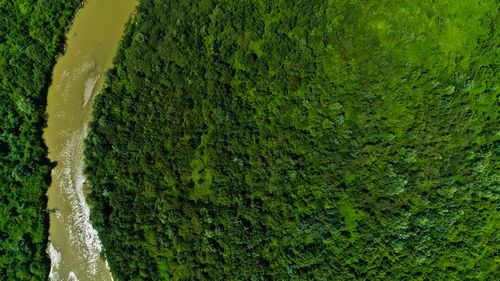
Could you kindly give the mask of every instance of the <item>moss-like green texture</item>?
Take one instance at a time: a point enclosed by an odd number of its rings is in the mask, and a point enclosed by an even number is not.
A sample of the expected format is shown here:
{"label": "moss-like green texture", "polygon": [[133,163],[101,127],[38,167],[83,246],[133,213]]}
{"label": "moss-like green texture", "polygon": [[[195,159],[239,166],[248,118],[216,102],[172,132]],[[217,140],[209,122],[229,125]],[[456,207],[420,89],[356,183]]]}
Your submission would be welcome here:
{"label": "moss-like green texture", "polygon": [[49,223],[46,209],[47,199],[45,194],[50,182],[50,163],[46,156],[47,150],[42,138],[42,130],[45,123],[45,110],[47,89],[49,85],[51,70],[55,62],[55,56],[64,49],[64,32],[74,13],[80,4],[81,0],[0,0],[0,280],[45,280],[49,274],[50,262],[46,252]]}
{"label": "moss-like green texture", "polygon": [[431,1],[427,0],[385,1],[283,1],[141,0],[136,16],[129,24],[106,87],[98,97],[86,151],[88,176],[94,189],[90,199],[93,220],[101,236],[111,268],[119,280],[499,280],[500,221],[499,210],[499,43],[499,1]]}

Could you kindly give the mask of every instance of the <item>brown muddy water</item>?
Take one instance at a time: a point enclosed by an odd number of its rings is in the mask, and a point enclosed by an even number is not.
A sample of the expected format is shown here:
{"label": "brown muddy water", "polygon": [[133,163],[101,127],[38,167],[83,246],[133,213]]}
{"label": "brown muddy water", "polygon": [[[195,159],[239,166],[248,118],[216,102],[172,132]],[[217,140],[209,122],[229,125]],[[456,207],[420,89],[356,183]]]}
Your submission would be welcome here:
{"label": "brown muddy water", "polygon": [[52,281],[105,281],[113,280],[106,262],[100,257],[101,245],[97,233],[89,220],[89,208],[85,201],[86,187],[83,172],[83,141],[87,132],[87,124],[90,119],[93,99],[104,83],[105,71],[110,67],[126,22],[137,4],[137,0],[87,0],[84,6],[77,14],[67,35],[67,45],[65,54],[59,58],[53,71],[52,82],[48,92],[47,109],[48,118],[44,136],[49,152],[49,158],[58,164],[52,171],[52,182],[48,192],[48,209],[52,211],[50,215],[49,243],[47,249],[51,259],[51,270],[49,278]]}

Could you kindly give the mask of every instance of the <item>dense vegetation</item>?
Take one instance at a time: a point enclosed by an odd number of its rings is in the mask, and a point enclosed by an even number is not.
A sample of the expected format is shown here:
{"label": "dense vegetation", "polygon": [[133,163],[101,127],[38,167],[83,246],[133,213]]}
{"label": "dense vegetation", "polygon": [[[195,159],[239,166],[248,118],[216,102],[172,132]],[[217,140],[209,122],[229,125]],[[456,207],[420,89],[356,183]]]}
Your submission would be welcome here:
{"label": "dense vegetation", "polygon": [[499,280],[500,221],[499,180],[499,70],[500,59],[499,4],[496,0],[474,1],[391,0],[387,1],[325,0],[291,1],[142,0],[136,15],[128,25],[106,87],[98,97],[86,149],[87,173],[94,189],[90,197],[92,217],[102,239],[110,266],[119,280]]}
{"label": "dense vegetation", "polygon": [[50,263],[45,251],[47,245],[48,229],[48,215],[45,211],[47,200],[45,194],[50,181],[50,163],[46,156],[47,150],[42,138],[42,131],[45,121],[46,94],[50,79],[50,72],[55,62],[55,55],[61,52],[64,46],[64,31],[81,1],[77,0],[0,0],[0,280],[45,280],[48,274]]}

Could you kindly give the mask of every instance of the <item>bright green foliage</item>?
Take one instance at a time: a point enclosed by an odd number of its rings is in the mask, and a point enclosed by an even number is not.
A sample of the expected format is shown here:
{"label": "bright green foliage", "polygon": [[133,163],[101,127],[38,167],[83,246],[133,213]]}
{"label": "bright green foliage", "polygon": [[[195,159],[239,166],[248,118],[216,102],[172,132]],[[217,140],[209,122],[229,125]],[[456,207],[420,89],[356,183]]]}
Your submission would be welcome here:
{"label": "bright green foliage", "polygon": [[50,71],[55,62],[55,55],[63,50],[64,31],[81,1],[77,0],[0,0],[0,280],[43,280],[47,278],[50,262],[45,252],[48,234],[48,215],[45,211],[47,199],[45,195],[50,179],[50,163],[46,156],[47,150],[42,138],[47,90],[50,80]]}
{"label": "bright green foliage", "polygon": [[280,1],[142,0],[135,17],[131,20],[108,79],[108,85],[98,97],[86,151],[88,176],[94,190],[91,196],[92,218],[102,239],[110,266],[119,280],[500,280],[498,254],[500,250],[499,179],[499,67],[500,59],[499,6],[498,1],[433,1],[429,0],[357,1],[337,0]]}

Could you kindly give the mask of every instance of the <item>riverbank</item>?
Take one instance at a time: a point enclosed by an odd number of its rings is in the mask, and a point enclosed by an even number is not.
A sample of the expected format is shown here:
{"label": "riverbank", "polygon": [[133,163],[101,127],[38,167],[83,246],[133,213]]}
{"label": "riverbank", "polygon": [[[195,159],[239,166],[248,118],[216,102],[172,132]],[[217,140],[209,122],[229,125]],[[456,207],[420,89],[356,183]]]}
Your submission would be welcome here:
{"label": "riverbank", "polygon": [[47,149],[42,138],[42,133],[45,122],[46,95],[50,82],[50,75],[58,54],[63,51],[65,30],[80,4],[81,0],[49,1],[17,1],[1,1],[0,8],[1,17],[0,24],[0,280],[45,280],[49,272],[50,262],[45,252],[49,228],[49,216],[46,210],[47,199],[45,193],[50,183],[51,164],[47,156]]}

